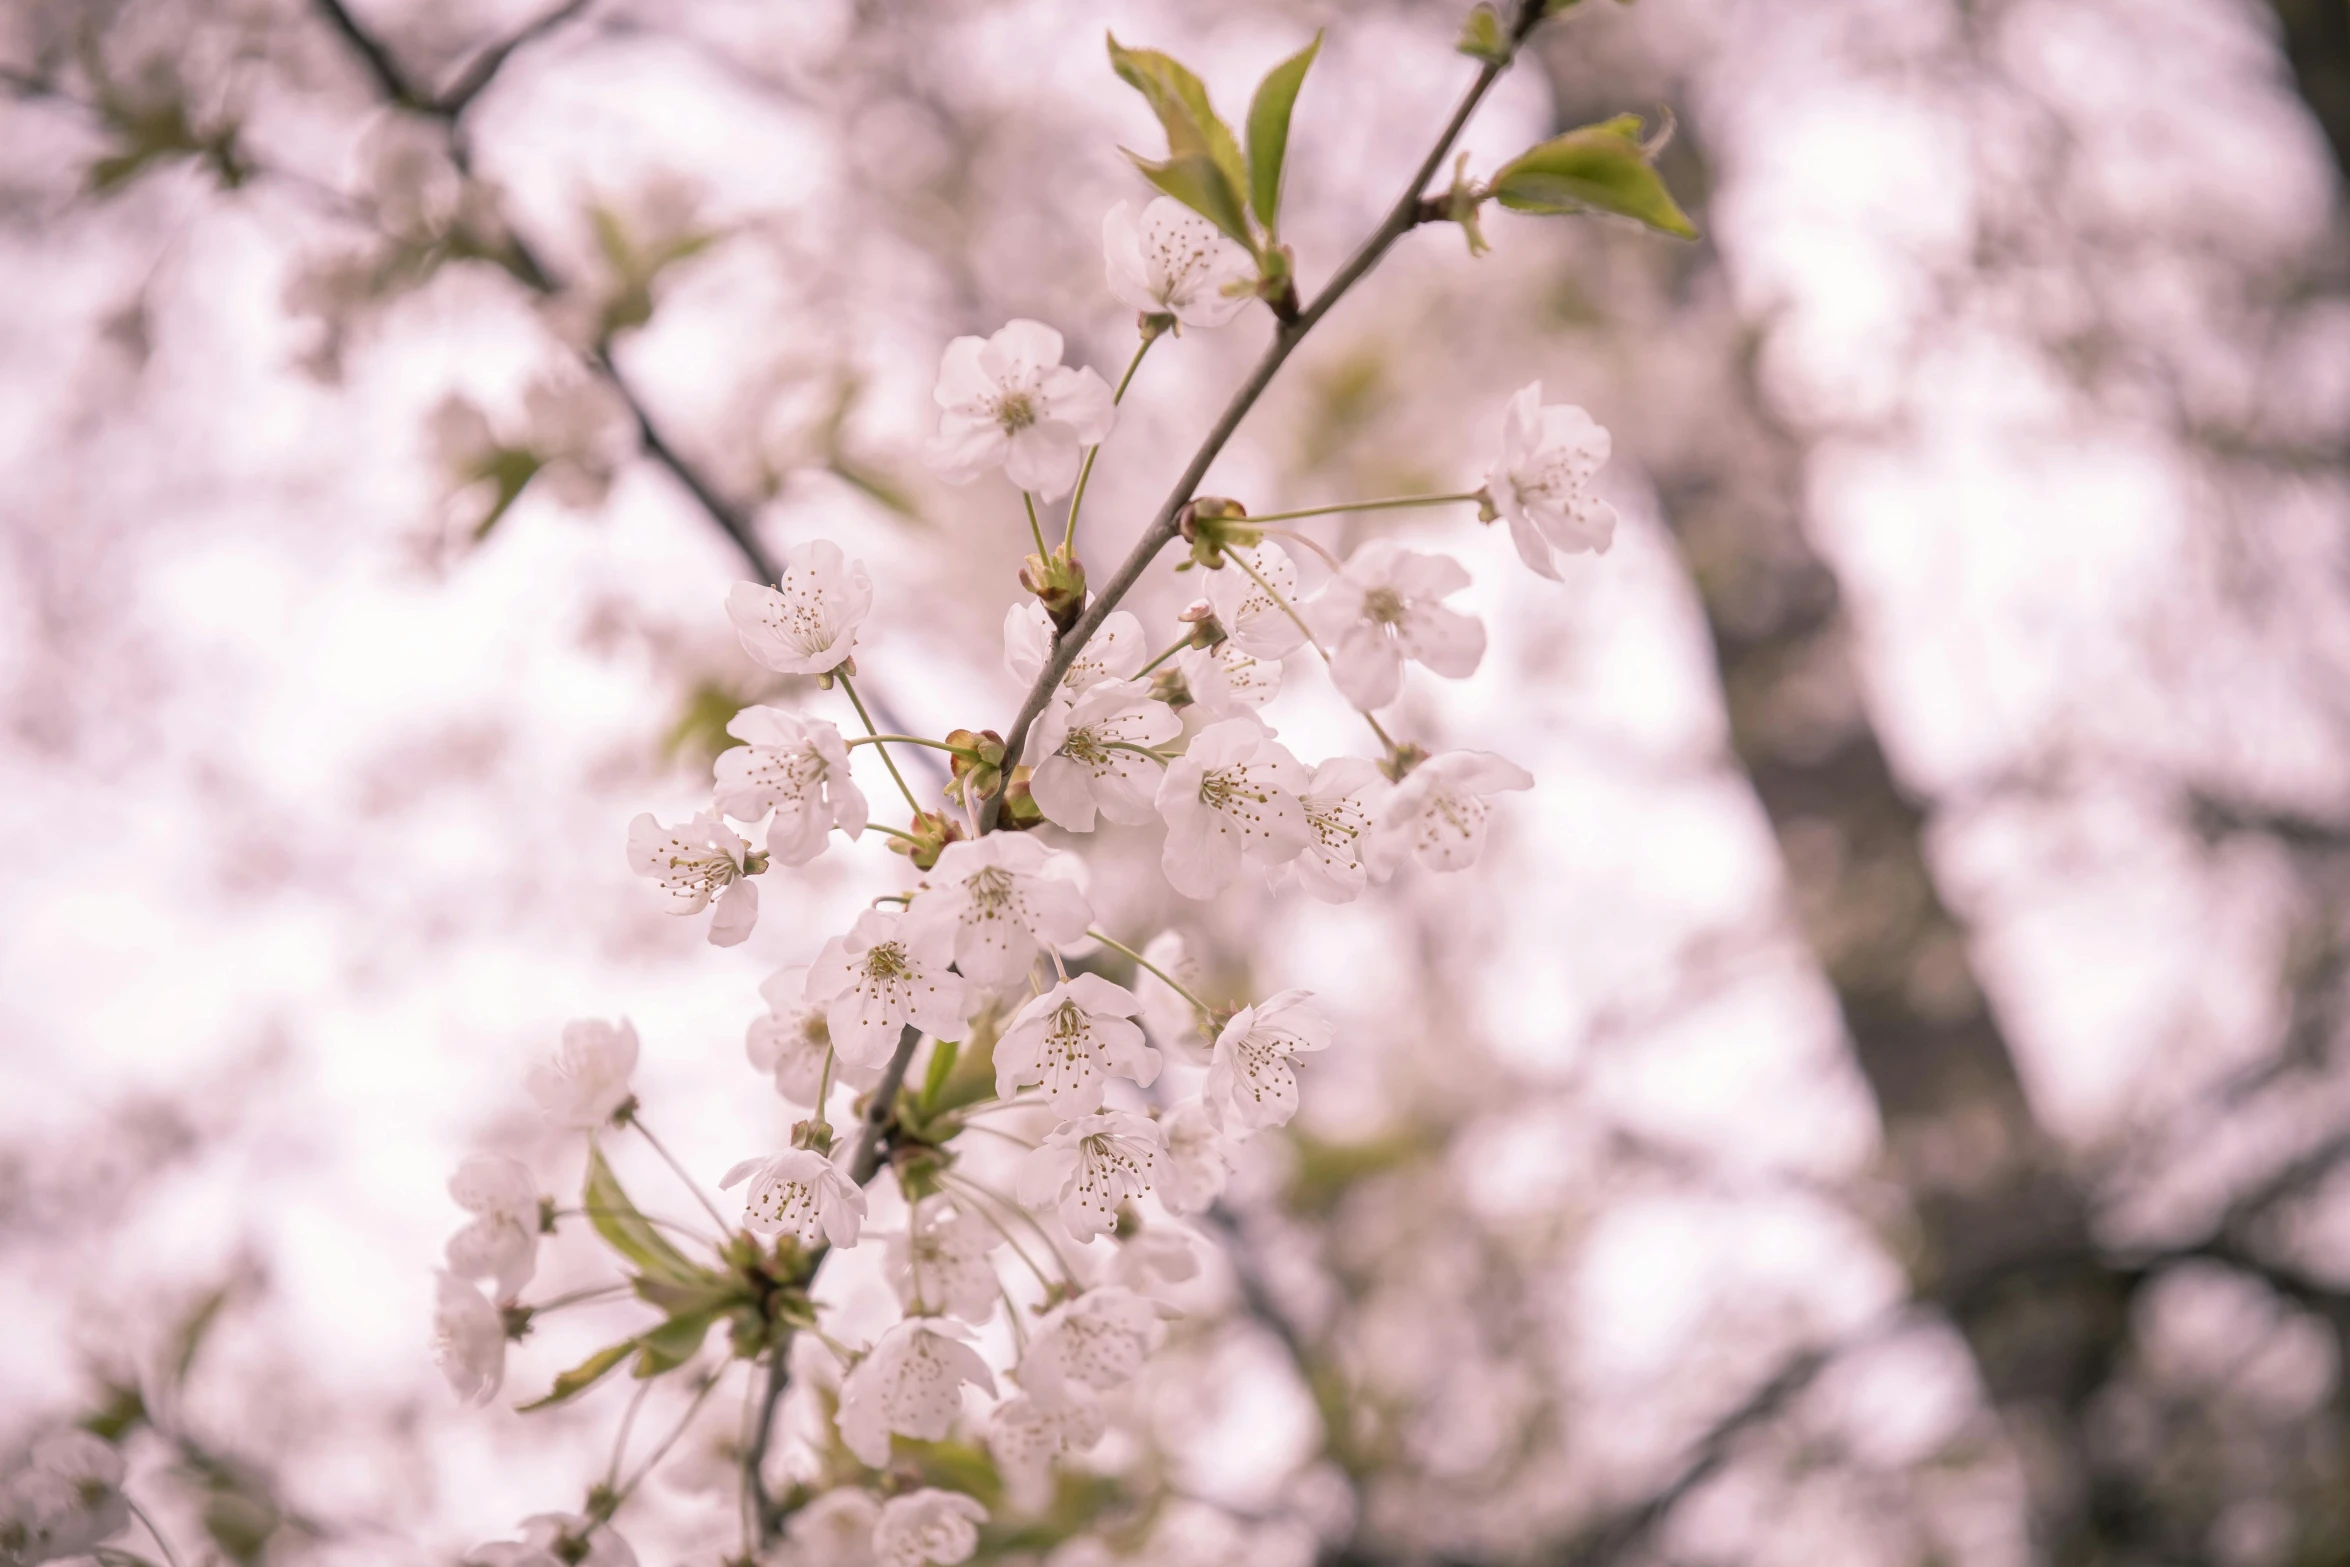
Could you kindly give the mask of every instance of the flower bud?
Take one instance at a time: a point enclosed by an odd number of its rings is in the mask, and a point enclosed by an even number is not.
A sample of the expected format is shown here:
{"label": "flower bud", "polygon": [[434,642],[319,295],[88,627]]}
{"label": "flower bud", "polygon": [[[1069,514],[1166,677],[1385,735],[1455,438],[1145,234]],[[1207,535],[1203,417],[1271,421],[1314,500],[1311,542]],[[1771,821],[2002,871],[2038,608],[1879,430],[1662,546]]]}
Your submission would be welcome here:
{"label": "flower bud", "polygon": [[1086,596],[1086,579],[1082,565],[1065,544],[1053,549],[1049,556],[1041,557],[1033,553],[1026,556],[1019,579],[1023,587],[1035,595],[1055,626],[1056,632],[1065,634],[1082,615]]}
{"label": "flower bud", "polygon": [[1193,700],[1182,672],[1172,665],[1153,673],[1149,690],[1150,698],[1178,710],[1193,704]]}
{"label": "flower bud", "polygon": [[1002,829],[1024,831],[1040,825],[1044,819],[1042,811],[1033,798],[1029,786],[1033,768],[1023,765],[1013,769],[1007,785],[997,824]]}
{"label": "flower bud", "polygon": [[978,732],[958,728],[946,736],[947,743],[957,749],[950,762],[951,777],[947,792],[973,807],[994,794],[1001,785],[1004,747],[1001,735],[992,729]]}
{"label": "flower bud", "polygon": [[946,844],[963,838],[965,834],[960,824],[942,813],[920,812],[909,825],[910,841],[893,837],[888,844],[891,851],[908,855],[917,869],[926,871],[934,867]]}
{"label": "flower bud", "polygon": [[1191,546],[1192,561],[1211,570],[1223,567],[1223,550],[1233,547],[1254,547],[1262,541],[1262,530],[1246,524],[1246,508],[1233,499],[1218,497],[1197,497],[1186,504],[1179,515],[1181,535]]}
{"label": "flower bud", "polygon": [[1191,647],[1201,649],[1213,648],[1228,638],[1228,634],[1218,619],[1211,603],[1205,598],[1194,601],[1177,616],[1178,620],[1194,627],[1188,643]]}

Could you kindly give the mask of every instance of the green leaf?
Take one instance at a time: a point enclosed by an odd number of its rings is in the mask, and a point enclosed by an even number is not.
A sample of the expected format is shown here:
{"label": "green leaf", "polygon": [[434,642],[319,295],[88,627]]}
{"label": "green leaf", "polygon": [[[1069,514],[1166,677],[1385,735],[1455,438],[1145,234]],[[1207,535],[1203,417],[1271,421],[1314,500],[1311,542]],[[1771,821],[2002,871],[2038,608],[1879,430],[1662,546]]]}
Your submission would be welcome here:
{"label": "green leaf", "polygon": [[1650,156],[1638,139],[1639,120],[1627,115],[1565,133],[1526,152],[1497,171],[1490,184],[1493,197],[1512,210],[1542,215],[1596,210],[1625,216],[1681,238],[1696,238],[1697,228],[1679,207],[1648,161]]}
{"label": "green leaf", "polygon": [[640,1337],[638,1358],[631,1374],[639,1379],[660,1375],[685,1363],[699,1350],[718,1312],[706,1310],[674,1317]]}
{"label": "green leaf", "polygon": [[1247,120],[1248,185],[1250,205],[1269,238],[1276,235],[1287,144],[1295,99],[1309,68],[1317,56],[1323,34],[1319,30],[1308,47],[1272,68],[1260,83],[1252,99]]}
{"label": "green leaf", "polygon": [[1138,168],[1161,190],[1190,206],[1254,252],[1258,247],[1247,226],[1242,194],[1249,186],[1248,171],[1232,131],[1214,111],[1205,88],[1195,74],[1165,54],[1152,50],[1126,50],[1111,35],[1108,39],[1109,56],[1118,76],[1141,93],[1159,120],[1168,138],[1168,158],[1157,165],[1129,151]]}
{"label": "green leaf", "polygon": [[709,1281],[710,1271],[696,1266],[677,1250],[631,1202],[597,1147],[591,1144],[582,1205],[597,1232],[613,1248],[638,1267],[646,1278],[667,1284],[694,1285]]}
{"label": "green leaf", "polygon": [[527,1412],[566,1401],[589,1388],[619,1366],[639,1345],[639,1340],[631,1339],[598,1350],[578,1365],[555,1377],[550,1393],[541,1398],[518,1406],[519,1411]]}
{"label": "green leaf", "polygon": [[1491,0],[1481,0],[1465,17],[1455,44],[1455,51],[1490,64],[1506,64],[1511,58],[1513,47],[1507,28]]}
{"label": "green leaf", "polygon": [[1155,164],[1126,149],[1126,155],[1155,187],[1197,212],[1254,253],[1258,244],[1249,230],[1239,190],[1226,179],[1221,169],[1208,157],[1196,155]]}

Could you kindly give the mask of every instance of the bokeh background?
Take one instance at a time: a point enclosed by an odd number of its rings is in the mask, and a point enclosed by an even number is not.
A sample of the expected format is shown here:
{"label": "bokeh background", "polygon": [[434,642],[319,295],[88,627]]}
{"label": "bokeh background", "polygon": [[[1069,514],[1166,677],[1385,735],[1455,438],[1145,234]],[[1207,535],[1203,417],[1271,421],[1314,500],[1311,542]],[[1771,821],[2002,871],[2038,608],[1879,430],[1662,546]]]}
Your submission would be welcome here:
{"label": "bokeh background", "polygon": [[[1545,584],[1470,521],[1331,519],[1333,546],[1391,529],[1462,554],[1494,646],[1471,681],[1413,679],[1401,727],[1528,765],[1483,865],[1334,910],[1273,892],[1172,908],[1120,893],[1150,834],[1099,843],[1110,929],[1183,929],[1228,991],[1310,985],[1341,1019],[1291,1135],[1254,1146],[1189,1315],[1101,1461],[1115,1484],[1181,1511],[1200,1563],[2314,1563],[2350,1561],[2350,494],[2350,8],[2325,0],[1590,0],[1546,29],[1467,136],[1472,169],[1622,109],[1677,117],[1663,172],[1706,230],[1694,246],[1604,221],[1487,217],[1491,256],[1425,227],[1310,340],[1206,486],[1263,508],[1477,483],[1509,392],[1533,378],[1613,429],[1617,548]],[[781,1138],[788,1114],[741,1059],[758,987],[901,873],[873,839],[778,885],[748,946],[716,952],[625,870],[626,819],[692,808],[727,714],[750,698],[819,699],[743,660],[719,607],[750,553],[834,537],[876,577],[864,681],[921,733],[1008,723],[1019,695],[998,654],[1026,529],[1008,488],[943,489],[918,462],[945,339],[1033,315],[1114,376],[1133,328],[1101,280],[1101,214],[1148,193],[1117,153],[1159,134],[1103,57],[1104,28],[1185,58],[1236,113],[1258,73],[1326,26],[1292,145],[1289,234],[1311,285],[1377,220],[1468,75],[1445,3],[844,0],[347,1],[13,0],[0,15],[0,1356],[0,1455],[62,1420],[129,1421],[134,1481],[191,1551],[244,1562],[438,1562],[578,1493],[602,1464],[616,1407],[459,1409],[425,1353],[449,1168],[468,1151],[510,1151],[565,1191],[580,1156],[540,1128],[519,1079],[572,1016],[633,1017],[648,1116],[704,1179]],[[1263,339],[1262,314],[1153,353],[1102,463],[1080,550],[1100,570],[1124,551]],[[733,1526],[690,1469],[624,1520],[648,1563],[671,1562]],[[1278,719],[1304,755],[1350,744],[1344,715],[1301,664]],[[597,1336],[592,1311],[517,1348],[508,1386],[525,1397]],[[1137,602],[1155,629],[1190,593],[1163,572]],[[566,1242],[546,1287],[598,1275]]]}

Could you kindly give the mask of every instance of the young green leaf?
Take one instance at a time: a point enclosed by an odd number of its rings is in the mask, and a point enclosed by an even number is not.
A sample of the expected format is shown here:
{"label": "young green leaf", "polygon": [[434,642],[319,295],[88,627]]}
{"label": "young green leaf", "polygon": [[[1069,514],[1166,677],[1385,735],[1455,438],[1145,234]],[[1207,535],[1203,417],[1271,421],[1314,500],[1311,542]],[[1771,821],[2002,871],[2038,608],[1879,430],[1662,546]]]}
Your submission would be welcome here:
{"label": "young green leaf", "polygon": [[1258,245],[1249,231],[1240,196],[1213,161],[1199,154],[1155,164],[1127,150],[1126,155],[1154,186],[1205,217],[1225,233],[1254,252]]}
{"label": "young green leaf", "polygon": [[1508,30],[1491,0],[1480,0],[1465,17],[1455,45],[1457,52],[1490,64],[1506,64],[1511,57],[1513,46]]}
{"label": "young green leaf", "polygon": [[1627,115],[1565,133],[1526,152],[1497,171],[1490,184],[1493,197],[1512,210],[1540,214],[1596,210],[1622,215],[1683,238],[1695,238],[1698,231],[1657,176],[1638,137],[1639,120]]}
{"label": "young green leaf", "polygon": [[1250,205],[1269,238],[1277,237],[1279,210],[1288,137],[1295,99],[1309,68],[1316,58],[1323,35],[1320,31],[1305,49],[1276,65],[1261,82],[1252,99],[1247,120],[1247,145]]}
{"label": "young green leaf", "polygon": [[638,1358],[631,1374],[639,1380],[659,1375],[685,1363],[699,1350],[717,1313],[705,1311],[675,1316],[640,1337]]}
{"label": "young green leaf", "polygon": [[639,1344],[635,1338],[599,1349],[578,1365],[558,1375],[548,1395],[517,1407],[525,1412],[558,1404],[578,1395],[615,1369]]}
{"label": "young green leaf", "polygon": [[1127,50],[1111,35],[1108,40],[1109,57],[1118,75],[1143,95],[1168,135],[1168,160],[1157,165],[1129,151],[1128,156],[1161,190],[1194,209],[1254,252],[1258,246],[1246,227],[1243,193],[1249,186],[1248,172],[1233,132],[1214,112],[1205,88],[1196,75],[1165,54],[1152,50]]}
{"label": "young green leaf", "polygon": [[648,1278],[672,1284],[694,1284],[707,1280],[707,1270],[697,1267],[681,1253],[635,1208],[598,1149],[591,1144],[582,1205],[598,1234]]}

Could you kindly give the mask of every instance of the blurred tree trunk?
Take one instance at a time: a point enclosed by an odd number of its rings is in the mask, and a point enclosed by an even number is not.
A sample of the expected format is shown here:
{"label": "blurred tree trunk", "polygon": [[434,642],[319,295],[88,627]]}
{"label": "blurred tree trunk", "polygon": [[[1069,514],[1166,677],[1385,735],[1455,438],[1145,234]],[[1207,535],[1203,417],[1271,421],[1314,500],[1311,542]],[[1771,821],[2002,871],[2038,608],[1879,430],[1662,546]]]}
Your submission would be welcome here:
{"label": "blurred tree trunk", "polygon": [[2271,0],[2281,28],[2281,44],[2296,89],[2328,141],[2338,171],[2350,175],[2350,0]]}

